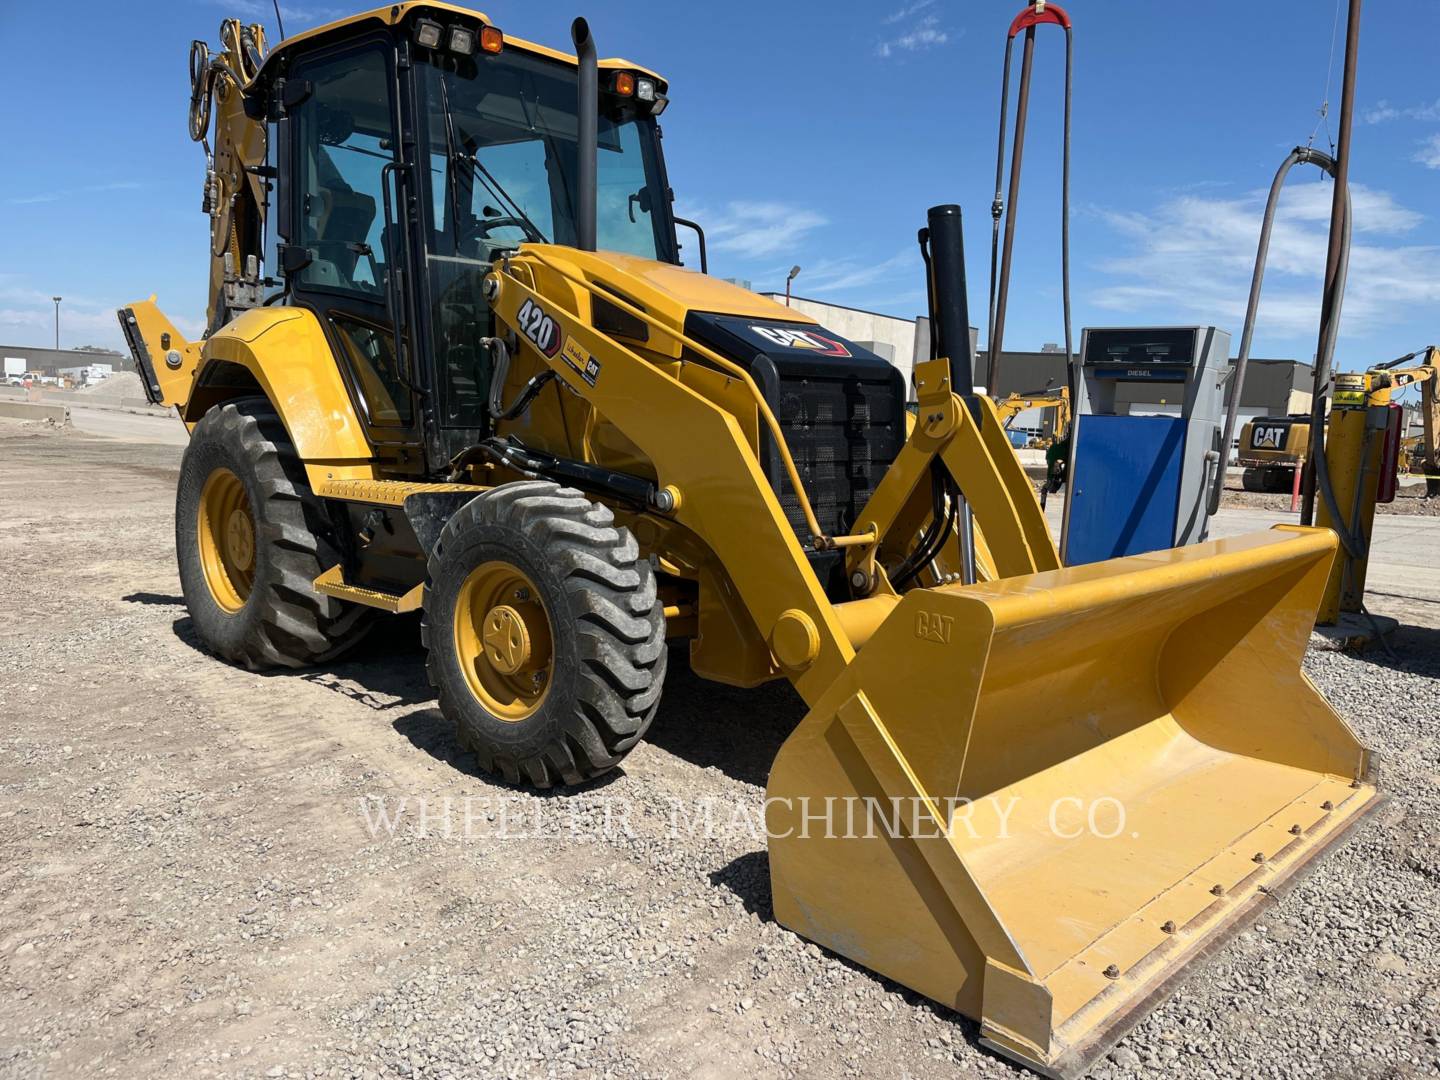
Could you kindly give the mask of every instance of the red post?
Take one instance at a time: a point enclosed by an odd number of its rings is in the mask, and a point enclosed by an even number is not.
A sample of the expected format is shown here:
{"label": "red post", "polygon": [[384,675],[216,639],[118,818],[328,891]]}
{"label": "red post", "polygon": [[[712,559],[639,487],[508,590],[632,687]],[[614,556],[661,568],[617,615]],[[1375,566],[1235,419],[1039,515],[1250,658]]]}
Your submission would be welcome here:
{"label": "red post", "polygon": [[1293,513],[1299,510],[1301,491],[1301,480],[1304,469],[1304,458],[1297,459],[1294,471],[1294,478],[1292,488],[1292,500],[1290,510]]}

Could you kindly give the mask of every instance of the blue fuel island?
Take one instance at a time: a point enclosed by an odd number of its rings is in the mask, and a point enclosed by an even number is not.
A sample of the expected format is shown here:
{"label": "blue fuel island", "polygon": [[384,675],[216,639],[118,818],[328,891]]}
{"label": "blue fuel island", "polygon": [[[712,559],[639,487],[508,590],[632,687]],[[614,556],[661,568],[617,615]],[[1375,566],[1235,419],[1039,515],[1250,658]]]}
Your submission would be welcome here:
{"label": "blue fuel island", "polygon": [[[1064,565],[1077,565],[1204,541],[1208,531],[1207,494],[1225,460],[1220,445],[1224,413],[1224,388],[1229,375],[1229,333],[1213,327],[1169,327],[1161,328],[1085,328],[1075,372],[1076,405],[1069,459],[1061,553]],[[1156,406],[1155,383],[1174,389]],[[1144,383],[1147,393],[1135,392]]]}

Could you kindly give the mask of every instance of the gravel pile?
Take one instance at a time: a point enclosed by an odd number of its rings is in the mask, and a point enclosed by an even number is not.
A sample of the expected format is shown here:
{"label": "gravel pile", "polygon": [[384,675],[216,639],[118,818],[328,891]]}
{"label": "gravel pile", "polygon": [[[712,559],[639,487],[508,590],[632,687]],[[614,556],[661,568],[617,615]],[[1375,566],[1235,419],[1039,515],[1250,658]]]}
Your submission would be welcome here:
{"label": "gravel pile", "polygon": [[[227,667],[198,652],[177,593],[170,536],[177,449],[66,436],[0,432],[0,498],[11,511],[0,536],[0,712],[8,718],[0,733],[0,1076],[387,1077],[1014,1077],[1029,1075],[978,1048],[976,1025],[780,929],[773,921],[764,842],[746,831],[776,749],[804,710],[787,686],[742,692],[701,682],[677,658],[653,734],[615,777],[576,794],[539,796],[497,786],[476,774],[433,707],[413,620],[393,620],[352,657],[325,669],[264,676]],[[1306,670],[1379,756],[1388,802],[1096,1065],[1095,1077],[1422,1077],[1440,1070],[1440,630],[1403,629],[1393,643],[1401,661],[1316,652]],[[718,828],[683,820],[672,837],[675,800],[711,802]],[[394,831],[372,828],[382,799],[391,810],[409,799]],[[420,799],[433,811],[423,830],[414,814]]]}
{"label": "gravel pile", "polygon": [[102,401],[126,399],[145,399],[144,385],[137,372],[126,371],[117,373],[107,378],[79,389],[75,393]]}

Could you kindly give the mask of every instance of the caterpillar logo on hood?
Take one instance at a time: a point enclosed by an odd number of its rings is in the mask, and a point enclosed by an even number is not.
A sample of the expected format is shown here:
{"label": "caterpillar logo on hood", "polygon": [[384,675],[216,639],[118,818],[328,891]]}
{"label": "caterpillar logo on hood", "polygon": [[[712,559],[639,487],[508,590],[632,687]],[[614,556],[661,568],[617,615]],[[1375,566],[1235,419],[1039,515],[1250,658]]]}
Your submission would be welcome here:
{"label": "caterpillar logo on hood", "polygon": [[751,324],[749,330],[774,345],[782,347],[811,351],[818,355],[841,357],[848,357],[853,355],[845,345],[821,334],[808,330],[794,330],[780,327]]}

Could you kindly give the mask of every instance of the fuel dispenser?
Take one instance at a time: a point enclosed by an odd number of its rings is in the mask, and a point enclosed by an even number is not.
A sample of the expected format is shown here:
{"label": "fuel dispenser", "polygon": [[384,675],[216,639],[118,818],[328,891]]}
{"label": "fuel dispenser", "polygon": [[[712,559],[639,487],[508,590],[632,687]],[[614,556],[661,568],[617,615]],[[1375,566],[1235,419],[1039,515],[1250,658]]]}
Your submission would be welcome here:
{"label": "fuel dispenser", "polygon": [[[1070,451],[1061,551],[1064,564],[1075,565],[1186,545],[1206,539],[1209,497],[1218,471],[1224,467],[1220,444],[1225,409],[1224,390],[1229,373],[1229,333],[1213,327],[1172,327],[1164,328],[1085,328],[1073,378],[1077,394]],[[1171,386],[1178,415],[1137,415],[1129,411],[1139,398],[1137,387]]]}

